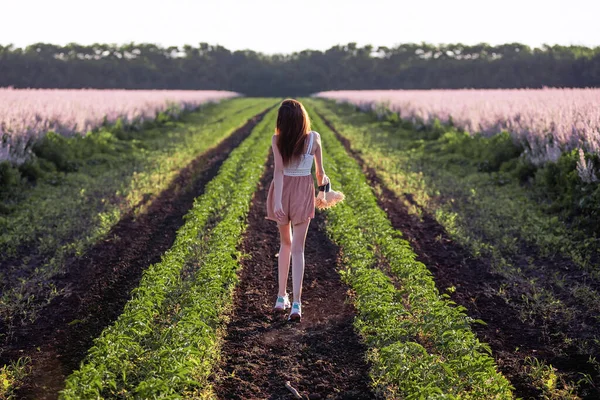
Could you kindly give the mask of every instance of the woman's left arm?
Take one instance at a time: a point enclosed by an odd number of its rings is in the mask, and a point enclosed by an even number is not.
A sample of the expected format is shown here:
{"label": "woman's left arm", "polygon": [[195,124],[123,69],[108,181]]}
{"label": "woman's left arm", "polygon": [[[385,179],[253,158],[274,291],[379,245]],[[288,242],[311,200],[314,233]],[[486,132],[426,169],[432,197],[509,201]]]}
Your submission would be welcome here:
{"label": "woman's left arm", "polygon": [[322,144],[320,134],[313,132],[316,137],[315,144],[316,148],[315,153],[315,167],[317,179],[317,185],[321,186],[329,183],[329,178],[326,176],[323,165],[323,161]]}

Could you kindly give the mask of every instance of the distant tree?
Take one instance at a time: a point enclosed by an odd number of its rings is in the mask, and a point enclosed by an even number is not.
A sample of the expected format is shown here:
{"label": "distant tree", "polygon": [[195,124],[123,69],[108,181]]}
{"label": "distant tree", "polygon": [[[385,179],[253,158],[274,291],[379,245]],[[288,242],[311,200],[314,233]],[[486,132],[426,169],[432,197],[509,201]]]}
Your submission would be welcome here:
{"label": "distant tree", "polygon": [[306,50],[285,55],[267,55],[250,50],[231,51],[222,46],[202,42],[195,46],[191,45],[162,47],[151,43],[106,44],[80,45],[72,42],[64,46],[36,42],[22,49],[9,44],[0,47],[0,86],[49,88],[196,89],[213,89],[232,90],[255,96],[298,96],[324,90],[365,89],[497,88],[537,88],[545,86],[576,87],[600,87],[600,47],[545,45],[536,49],[519,43],[510,43],[494,46],[484,43],[474,45],[452,44],[405,43],[392,47],[359,46],[355,43],[334,46],[325,51]]}

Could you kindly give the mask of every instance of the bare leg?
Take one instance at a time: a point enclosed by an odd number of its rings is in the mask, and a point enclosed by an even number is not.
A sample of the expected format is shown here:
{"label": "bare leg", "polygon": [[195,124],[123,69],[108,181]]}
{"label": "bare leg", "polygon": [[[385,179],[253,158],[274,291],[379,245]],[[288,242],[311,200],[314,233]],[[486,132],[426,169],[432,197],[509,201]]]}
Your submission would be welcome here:
{"label": "bare leg", "polygon": [[278,296],[284,296],[286,292],[288,276],[289,276],[290,259],[292,244],[292,232],[290,223],[283,225],[278,225],[280,236],[280,248],[278,260]]}
{"label": "bare leg", "polygon": [[293,226],[293,235],[291,248],[292,268],[293,292],[293,302],[301,302],[302,287],[305,263],[304,254],[305,243],[308,227],[310,223],[310,219],[304,222]]}

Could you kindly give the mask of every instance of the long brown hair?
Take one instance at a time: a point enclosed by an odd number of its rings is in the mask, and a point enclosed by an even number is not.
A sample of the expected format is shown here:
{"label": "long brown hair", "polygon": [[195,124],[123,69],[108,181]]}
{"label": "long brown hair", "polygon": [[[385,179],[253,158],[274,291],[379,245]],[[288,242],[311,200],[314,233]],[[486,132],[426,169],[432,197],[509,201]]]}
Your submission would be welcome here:
{"label": "long brown hair", "polygon": [[304,144],[306,136],[310,131],[310,120],[307,112],[301,103],[293,99],[285,99],[279,107],[276,125],[277,141],[277,145],[282,157],[284,165],[288,165],[294,160],[298,159],[304,153]]}

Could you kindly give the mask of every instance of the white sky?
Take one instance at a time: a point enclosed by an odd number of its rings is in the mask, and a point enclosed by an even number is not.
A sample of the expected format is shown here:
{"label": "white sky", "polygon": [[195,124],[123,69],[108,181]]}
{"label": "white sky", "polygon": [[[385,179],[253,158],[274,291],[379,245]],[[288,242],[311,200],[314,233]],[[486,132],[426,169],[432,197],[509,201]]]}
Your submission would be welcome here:
{"label": "white sky", "polygon": [[389,46],[407,42],[456,43],[472,44],[482,42],[493,44],[519,42],[533,46],[544,44],[578,44],[590,46],[600,45],[600,0],[408,0],[209,0],[0,0],[0,44],[13,44],[20,47],[37,42],[60,44],[76,42],[81,44],[143,42],[171,45],[196,44],[200,42],[223,45],[231,50],[250,49],[266,53],[287,53],[308,49],[323,50],[337,44],[356,42],[360,45]]}

